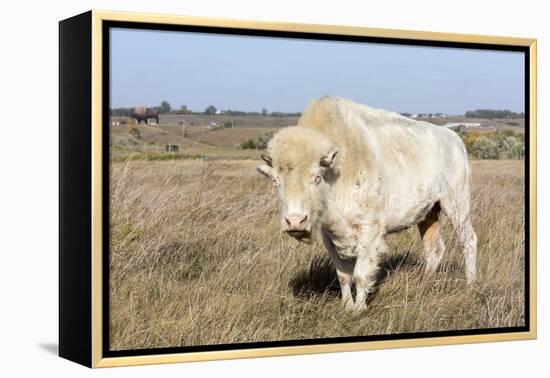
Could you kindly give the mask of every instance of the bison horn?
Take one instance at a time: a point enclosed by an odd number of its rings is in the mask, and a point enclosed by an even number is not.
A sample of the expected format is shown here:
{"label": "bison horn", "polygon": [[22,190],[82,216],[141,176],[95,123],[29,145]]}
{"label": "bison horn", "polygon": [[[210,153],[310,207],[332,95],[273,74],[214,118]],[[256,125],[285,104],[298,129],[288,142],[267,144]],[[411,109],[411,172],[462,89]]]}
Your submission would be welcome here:
{"label": "bison horn", "polygon": [[323,155],[320,160],[320,166],[326,168],[330,168],[332,165],[335,159],[338,152],[339,151],[333,151],[325,155]]}
{"label": "bison horn", "polygon": [[263,154],[262,153],[261,158],[265,163],[271,167],[272,167],[272,158],[267,155]]}

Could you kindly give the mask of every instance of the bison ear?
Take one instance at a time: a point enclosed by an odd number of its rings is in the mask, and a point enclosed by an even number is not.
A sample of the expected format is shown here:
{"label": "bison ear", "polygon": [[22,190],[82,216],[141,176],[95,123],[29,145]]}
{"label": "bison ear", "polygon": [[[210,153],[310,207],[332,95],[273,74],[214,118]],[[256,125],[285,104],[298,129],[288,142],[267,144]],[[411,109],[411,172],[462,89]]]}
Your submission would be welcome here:
{"label": "bison ear", "polygon": [[339,151],[335,149],[330,152],[326,154],[323,155],[320,160],[320,166],[326,168],[331,168],[334,164],[336,157]]}
{"label": "bison ear", "polygon": [[273,168],[267,165],[258,165],[257,168],[256,168],[259,173],[267,177],[268,178],[272,178],[273,176],[273,172],[272,174]]}
{"label": "bison ear", "polygon": [[262,153],[261,158],[269,167],[273,167],[272,160],[272,158],[265,154],[263,154]]}

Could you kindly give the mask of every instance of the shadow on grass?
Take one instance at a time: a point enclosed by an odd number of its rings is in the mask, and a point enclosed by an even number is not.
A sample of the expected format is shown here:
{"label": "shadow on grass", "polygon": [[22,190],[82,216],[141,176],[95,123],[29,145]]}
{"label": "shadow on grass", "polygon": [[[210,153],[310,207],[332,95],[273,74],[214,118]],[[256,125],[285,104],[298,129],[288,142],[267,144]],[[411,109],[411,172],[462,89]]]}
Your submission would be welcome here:
{"label": "shadow on grass", "polygon": [[[310,265],[309,270],[305,269],[298,272],[291,281],[289,285],[293,291],[294,296],[299,297],[315,297],[326,296],[335,298],[340,296],[340,287],[335,270],[328,256],[315,256]],[[375,297],[379,286],[392,275],[396,272],[402,270],[420,269],[421,263],[408,251],[402,254],[387,256],[381,261],[376,279],[377,282],[375,290],[369,297],[369,301]]]}
{"label": "shadow on grass", "polygon": [[303,269],[296,273],[296,274],[289,284],[295,297],[318,297],[326,295],[334,298],[339,296],[340,290],[340,286],[336,275],[336,271],[331,262],[329,256],[315,256],[310,265],[309,270]]}
{"label": "shadow on grass", "polygon": [[422,269],[422,262],[415,257],[410,250],[403,253],[395,254],[382,258],[377,276],[377,287],[394,274],[399,271],[407,270]]}

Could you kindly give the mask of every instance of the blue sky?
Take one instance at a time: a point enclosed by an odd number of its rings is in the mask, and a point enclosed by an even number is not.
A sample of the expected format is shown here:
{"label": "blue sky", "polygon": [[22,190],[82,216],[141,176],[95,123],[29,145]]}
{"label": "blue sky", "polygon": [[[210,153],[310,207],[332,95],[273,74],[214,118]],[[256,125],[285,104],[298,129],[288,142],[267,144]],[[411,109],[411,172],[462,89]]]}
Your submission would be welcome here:
{"label": "blue sky", "polygon": [[184,104],[194,111],[203,111],[210,103],[220,109],[256,111],[266,108],[270,111],[301,112],[310,100],[325,95],[339,95],[372,106],[400,112],[443,112],[451,114],[462,114],[467,110],[482,108],[507,109],[518,112],[524,112],[524,66],[523,53],[460,49],[273,38],[219,35],[166,31],[148,31],[116,28],[111,30],[111,107],[145,105],[157,105],[165,99],[176,109]]}

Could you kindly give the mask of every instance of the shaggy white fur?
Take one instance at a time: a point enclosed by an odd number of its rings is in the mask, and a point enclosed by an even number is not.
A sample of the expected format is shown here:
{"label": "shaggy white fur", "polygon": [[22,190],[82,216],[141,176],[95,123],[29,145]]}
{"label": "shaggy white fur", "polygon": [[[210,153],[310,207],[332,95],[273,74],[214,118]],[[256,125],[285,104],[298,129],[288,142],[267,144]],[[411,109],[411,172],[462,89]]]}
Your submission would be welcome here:
{"label": "shaggy white fur", "polygon": [[[347,309],[365,310],[367,297],[374,289],[379,257],[386,250],[385,235],[417,224],[425,245],[426,273],[434,273],[445,250],[439,231],[439,216],[442,211],[449,217],[464,251],[467,283],[473,283],[476,275],[477,238],[470,221],[470,171],[466,150],[460,138],[452,131],[429,123],[413,120],[395,113],[373,108],[340,97],[324,97],[310,103],[300,119],[297,127],[288,127],[278,132],[269,143],[266,164],[258,167],[259,171],[272,179],[278,192],[282,228],[301,241],[309,241],[311,237],[321,236],[336,268],[342,291],[342,301]],[[299,231],[288,229],[288,216],[301,220]],[[352,297],[351,284],[356,288],[356,299]]]}

